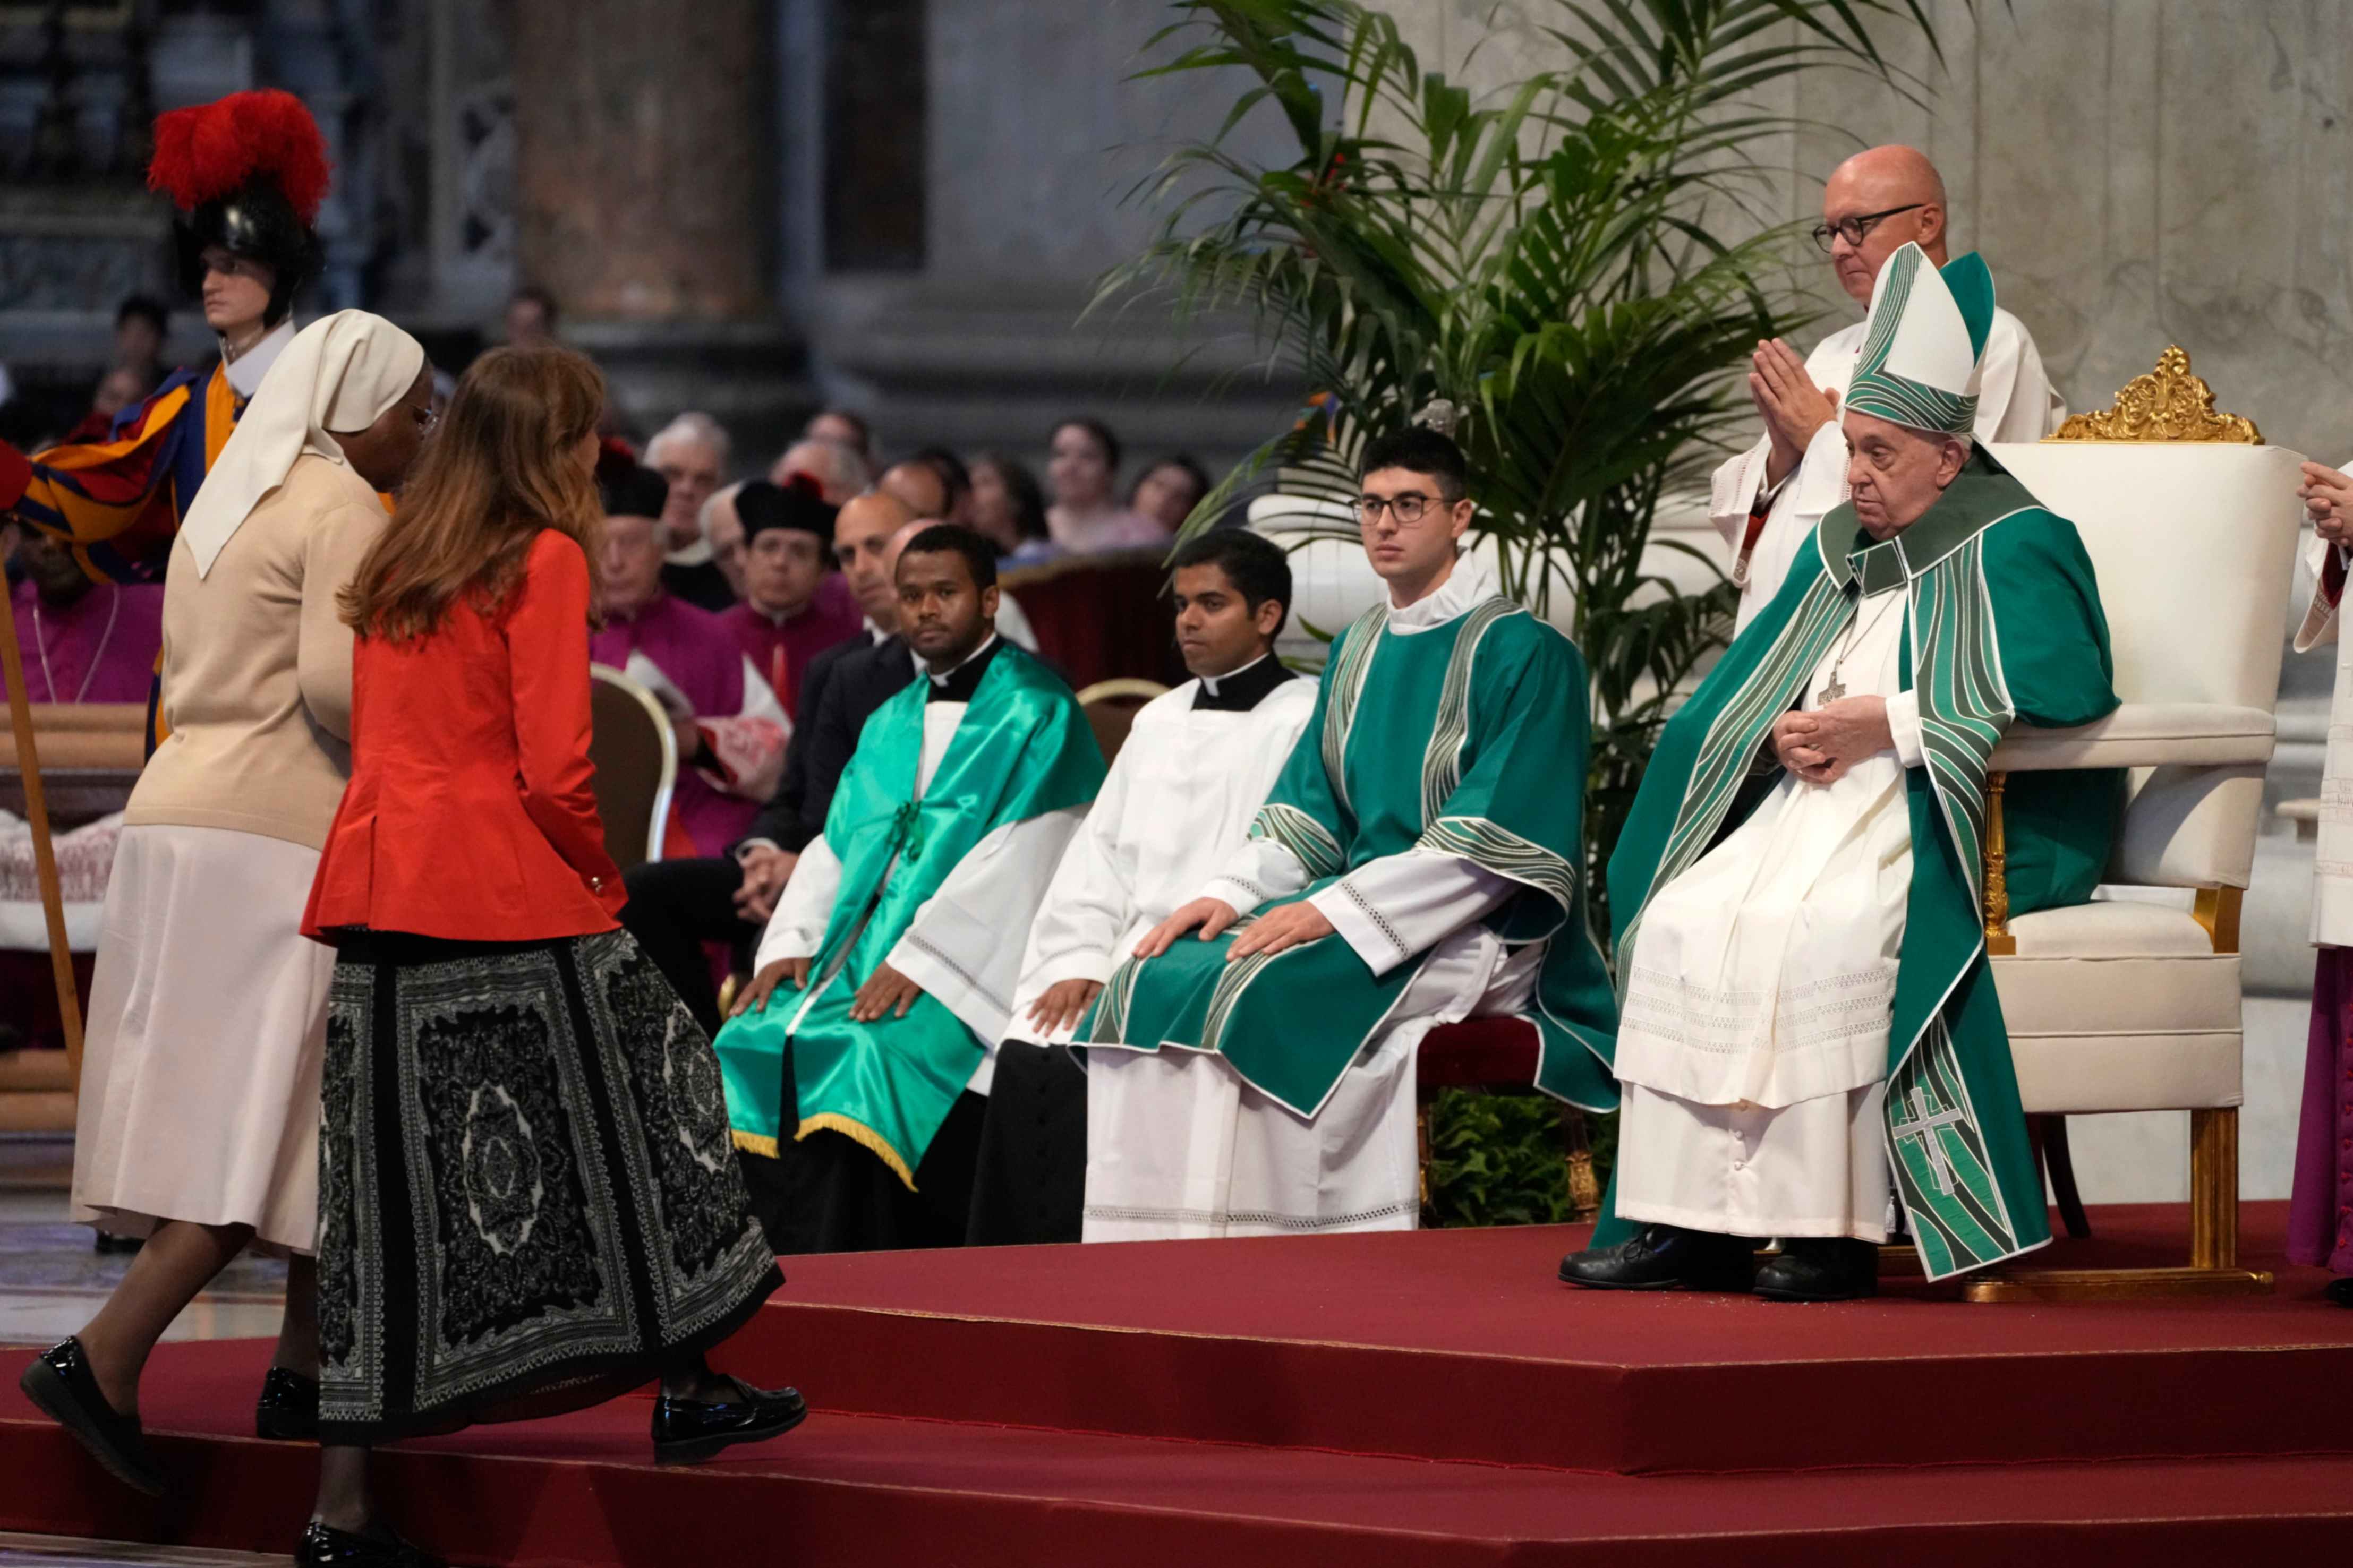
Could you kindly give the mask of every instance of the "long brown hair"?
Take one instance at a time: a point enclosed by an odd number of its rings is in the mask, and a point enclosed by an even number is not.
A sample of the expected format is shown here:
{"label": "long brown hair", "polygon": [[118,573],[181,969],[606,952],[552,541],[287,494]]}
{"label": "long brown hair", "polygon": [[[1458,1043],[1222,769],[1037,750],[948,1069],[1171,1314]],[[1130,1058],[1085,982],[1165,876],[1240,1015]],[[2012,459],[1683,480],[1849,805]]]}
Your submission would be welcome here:
{"label": "long brown hair", "polygon": [[527,552],[542,529],[552,529],[576,540],[586,556],[594,603],[599,598],[602,512],[593,477],[575,459],[579,442],[596,429],[605,404],[605,384],[599,370],[583,355],[559,347],[501,347],[483,354],[468,369],[400,497],[393,520],[337,600],[343,619],[362,636],[398,641],[432,635],[454,604],[470,595],[486,613],[502,605],[519,583]]}

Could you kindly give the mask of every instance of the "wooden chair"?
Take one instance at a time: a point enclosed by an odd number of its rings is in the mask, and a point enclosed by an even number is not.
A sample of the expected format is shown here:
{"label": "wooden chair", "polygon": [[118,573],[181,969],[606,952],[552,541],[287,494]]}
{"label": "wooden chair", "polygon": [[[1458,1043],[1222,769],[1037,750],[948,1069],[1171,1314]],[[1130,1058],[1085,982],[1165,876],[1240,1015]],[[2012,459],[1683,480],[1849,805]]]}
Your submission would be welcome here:
{"label": "wooden chair", "polygon": [[[2253,866],[2284,639],[2287,594],[2300,523],[2297,454],[2263,445],[2248,421],[2213,413],[2211,395],[2177,347],[2120,395],[2116,410],[2076,418],[2052,441],[1991,450],[2052,510],[2075,522],[2097,571],[2123,707],[2101,721],[2069,731],[2016,728],[1992,755],[1985,858],[1986,942],[2009,1030],[2023,1106],[2040,1129],[2063,1204],[2073,1196],[2063,1118],[2086,1113],[2186,1109],[2190,1115],[2190,1255],[2187,1268],[2106,1270],[2003,1267],[1970,1278],[1968,1299],[1987,1301],[2265,1291],[2272,1277],[2238,1267],[2236,1252],[2242,1034],[2239,913]],[[2007,775],[2021,771],[2128,768],[2131,792],[2101,901],[2010,917],[2002,806]]]}
{"label": "wooden chair", "polygon": [[590,750],[595,768],[595,790],[608,853],[621,870],[661,859],[678,767],[675,736],[668,715],[649,689],[615,668],[592,664],[592,732]]}
{"label": "wooden chair", "polygon": [[1115,760],[1141,708],[1171,689],[1156,681],[1137,678],[1119,678],[1097,681],[1076,693],[1076,699],[1087,717],[1107,765]]}

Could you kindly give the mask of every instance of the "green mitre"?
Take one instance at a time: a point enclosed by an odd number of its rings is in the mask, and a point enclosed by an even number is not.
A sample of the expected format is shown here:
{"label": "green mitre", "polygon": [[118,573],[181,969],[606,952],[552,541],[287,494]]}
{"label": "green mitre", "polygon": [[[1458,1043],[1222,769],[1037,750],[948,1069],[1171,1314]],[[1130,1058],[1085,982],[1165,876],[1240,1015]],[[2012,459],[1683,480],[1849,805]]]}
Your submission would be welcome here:
{"label": "green mitre", "polygon": [[1974,251],[1937,270],[1916,244],[1907,243],[1888,258],[1874,284],[1865,342],[1845,403],[1846,408],[1938,435],[1971,436],[1978,400],[1978,374],[1995,309],[1993,281],[1981,258]]}

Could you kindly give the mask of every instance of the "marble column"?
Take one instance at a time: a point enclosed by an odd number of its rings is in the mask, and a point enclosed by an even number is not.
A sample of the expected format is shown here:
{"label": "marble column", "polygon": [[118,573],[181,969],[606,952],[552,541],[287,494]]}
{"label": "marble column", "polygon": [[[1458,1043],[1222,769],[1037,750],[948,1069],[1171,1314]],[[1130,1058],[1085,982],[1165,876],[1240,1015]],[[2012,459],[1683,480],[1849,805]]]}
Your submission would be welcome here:
{"label": "marble column", "polygon": [[691,6],[661,5],[651,0],[516,0],[514,11],[519,271],[553,290],[574,319],[648,323],[749,322],[771,318],[772,126],[763,88],[770,79],[769,7],[761,0],[702,0]]}

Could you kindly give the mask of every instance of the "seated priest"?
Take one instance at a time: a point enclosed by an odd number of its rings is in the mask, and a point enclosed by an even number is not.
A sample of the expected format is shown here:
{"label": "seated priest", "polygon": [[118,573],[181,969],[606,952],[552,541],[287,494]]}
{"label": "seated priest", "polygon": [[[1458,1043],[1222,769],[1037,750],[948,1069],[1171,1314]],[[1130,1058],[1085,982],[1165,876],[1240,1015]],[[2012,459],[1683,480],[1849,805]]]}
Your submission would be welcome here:
{"label": "seated priest", "polygon": [[[1989,757],[2010,725],[2081,726],[2116,708],[2108,637],[2092,566],[2076,532],[1972,443],[1975,385],[1993,313],[1993,282],[1974,253],[1939,271],[1917,246],[1903,247],[1882,272],[1843,420],[1852,498],[1825,517],[1803,562],[1664,730],[1609,868],[1622,995],[1615,1068],[1625,1092],[1613,1205],[1589,1249],[1565,1259],[1561,1278],[1587,1287],[1751,1289],[1773,1300],[1839,1300],[1875,1291],[1877,1250],[1904,1219],[1928,1277],[1938,1279],[2020,1255],[2049,1240],[2042,1178],[2030,1148],[1998,995],[1984,956],[1981,887]],[[2021,773],[2007,788],[2008,895],[2014,911],[2084,901],[2105,865],[2122,804],[2120,773]],[[1749,1278],[1758,1238],[1778,1237],[1785,1250]]]}
{"label": "seated priest", "polygon": [[1414,1052],[1431,1027],[1478,1015],[1525,1017],[1543,1037],[1539,1087],[1588,1108],[1612,1108],[1617,1094],[1605,1066],[1614,1006],[1603,964],[1586,926],[1581,819],[1588,747],[1588,676],[1575,645],[1500,593],[1490,570],[1457,552],[1476,510],[1463,453],[1447,435],[1418,428],[1373,440],[1363,457],[1358,511],[1364,551],[1388,592],[1335,641],[1311,716],[1246,839],[1198,895],[1143,938],[1108,983],[1078,1037],[1088,1043],[1091,1073],[1124,1052],[1168,1060],[1152,1068],[1110,1068],[1150,1104],[1103,1131],[1101,1179],[1090,1171],[1088,1237],[1105,1239],[1412,1228],[1419,1219]]}
{"label": "seated priest", "polygon": [[833,547],[845,581],[866,613],[864,634],[817,654],[802,677],[801,705],[784,758],[781,781],[742,839],[725,855],[677,857],[632,867],[624,875],[629,900],[619,917],[710,1035],[721,1027],[719,995],[703,943],[723,944],[747,964],[805,845],[822,832],[831,797],[868,716],[917,677],[920,661],[895,634],[897,609],[890,575],[900,548],[925,525],[910,521],[903,504],[877,491],[854,498],[839,513]]}
{"label": "seated priest", "polygon": [[591,637],[591,660],[620,670],[649,688],[672,718],[680,764],[673,807],[675,825],[685,841],[674,853],[719,856],[744,836],[760,806],[779,783],[791,721],[720,616],[677,597],[665,587],[662,512],[667,492],[662,477],[618,454],[608,454],[597,476],[606,516],[602,555],[605,624]]}
{"label": "seated priest", "polygon": [[1103,764],[1090,727],[1066,685],[1040,662],[997,637],[995,550],[976,532],[937,524],[909,540],[896,563],[900,630],[926,675],[883,703],[864,726],[819,835],[804,847],[760,945],[757,973],[717,1040],[733,1137],[753,1179],[754,1207],[780,1251],[852,1251],[961,1244],[965,1235],[977,1139],[1028,931],[1055,867],[1103,779]]}
{"label": "seated priest", "polygon": [[784,487],[755,479],[735,488],[732,502],[743,533],[746,598],[720,615],[755,668],[797,724],[800,719],[799,699],[806,669],[818,654],[859,637],[862,620],[854,596],[833,570],[832,546],[838,510],[823,500],[815,481],[799,476]]}
{"label": "seated priest", "polygon": [[10,561],[7,540],[16,538],[12,563],[23,574],[10,591],[27,699],[39,704],[145,702],[161,646],[163,586],[158,584],[98,582],[84,571],[67,544],[40,531],[0,523],[0,563]]}
{"label": "seated priest", "polygon": [[1029,935],[1008,1031],[999,1047],[976,1175],[969,1241],[992,1245],[1080,1240],[1083,1195],[1090,1184],[1131,1226],[1152,1202],[1174,1201],[1155,1186],[1180,1159],[1202,1093],[1230,1105],[1235,1078],[1217,1058],[1112,1051],[1091,1066],[1067,1042],[1118,966],[1141,938],[1202,887],[1239,849],[1314,705],[1315,683],[1293,676],[1272,653],[1292,597],[1291,571],[1282,547],[1242,529],[1200,534],[1175,552],[1173,584],[1176,639],[1192,679],[1140,709],[1090,815],[1063,856]]}

